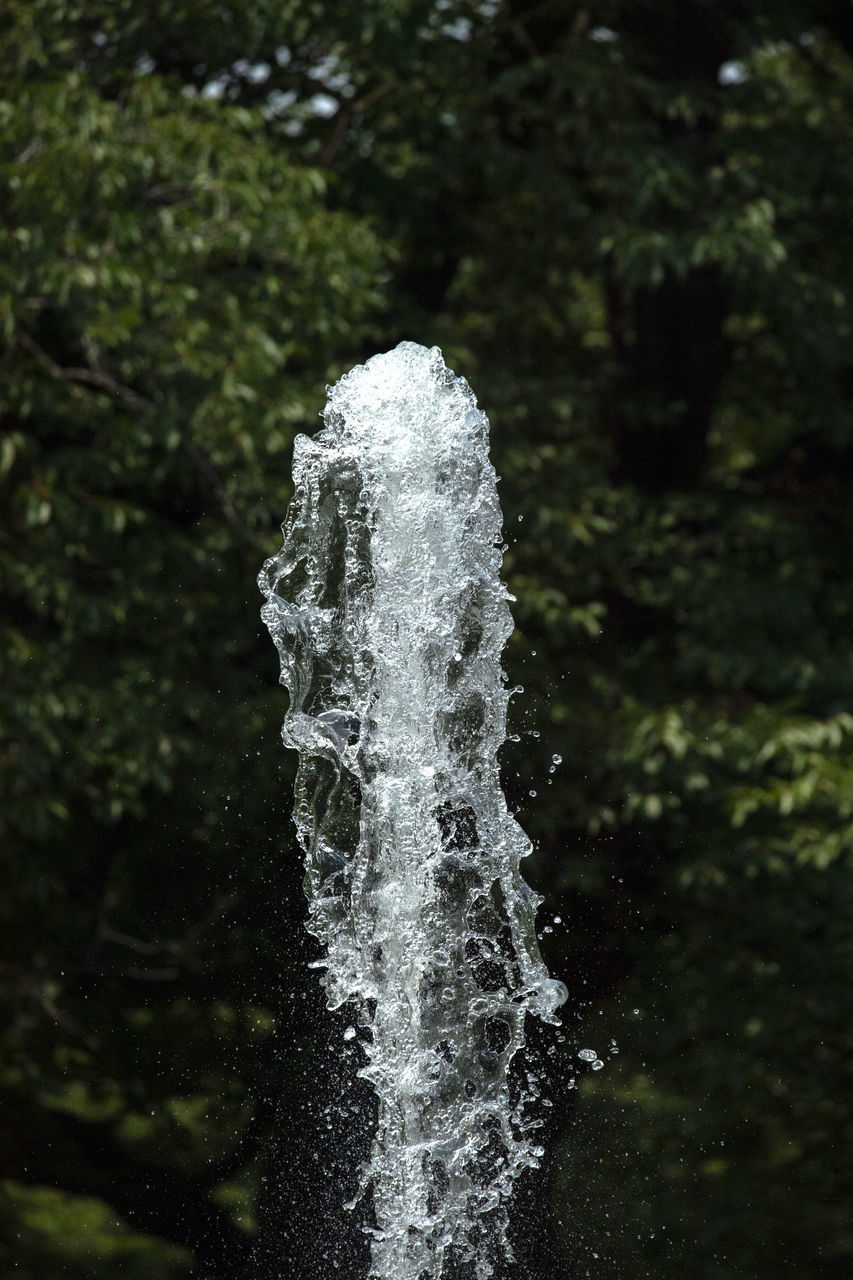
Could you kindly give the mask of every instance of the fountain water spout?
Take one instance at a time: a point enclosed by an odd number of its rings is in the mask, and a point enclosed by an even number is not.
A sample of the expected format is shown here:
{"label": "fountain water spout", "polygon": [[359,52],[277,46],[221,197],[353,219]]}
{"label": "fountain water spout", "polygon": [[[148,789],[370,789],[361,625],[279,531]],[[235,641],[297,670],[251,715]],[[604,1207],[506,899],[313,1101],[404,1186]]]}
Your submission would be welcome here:
{"label": "fountain water spout", "polygon": [[501,515],[488,447],[488,422],[465,381],[447,370],[440,351],[408,342],[357,367],[330,389],[324,429],[314,438],[297,437],[294,454],[294,492],[280,553],[266,562],[258,580],[267,600],[262,613],[281,658],[281,679],[291,695],[282,738],[299,752],[294,814],[305,861],[310,928],[327,949],[323,980],[329,1007],[356,1006],[366,1061],[361,1071],[378,1095],[378,1125],[366,1179],[375,1211],[371,1276],[379,1280],[438,1280],[450,1263],[468,1264],[480,1280],[492,1275],[495,1257],[506,1254],[506,1208],[516,1177],[539,1158],[533,1129],[508,1092],[508,1066],[523,1046],[526,1015],[554,1022],[566,988],[548,977],[538,950],[533,923],[539,900],[519,874],[530,843],[507,809],[498,774],[497,753],[505,738],[508,695],[499,657],[513,625],[500,572]]}

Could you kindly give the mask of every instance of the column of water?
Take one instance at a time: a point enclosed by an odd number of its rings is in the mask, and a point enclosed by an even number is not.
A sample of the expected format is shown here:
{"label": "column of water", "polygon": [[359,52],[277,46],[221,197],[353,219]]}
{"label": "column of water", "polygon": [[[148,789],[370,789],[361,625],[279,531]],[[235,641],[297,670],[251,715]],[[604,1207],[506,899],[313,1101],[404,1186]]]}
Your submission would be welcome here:
{"label": "column of water", "polygon": [[533,919],[539,900],[520,877],[519,864],[530,844],[506,808],[498,777],[497,752],[504,739],[508,694],[499,659],[512,625],[500,569],[501,516],[488,448],[488,423],[466,383],[448,371],[438,350],[404,343],[356,368],[330,389],[324,431],[295,443],[294,493],[281,552],[265,564],[259,582],[268,599],[262,613],[279,651],[290,702],[282,737],[299,751],[295,817],[306,860],[309,926],[326,947],[324,980],[329,1006],[352,1003],[363,1034],[364,1070],[379,1098],[378,1126],[366,1179],[376,1212],[371,1274],[379,1280],[438,1280],[449,1262],[470,1263],[478,1277],[490,1276],[495,1253],[505,1252],[506,1207],[515,1177],[539,1155],[533,1132],[507,1086],[508,1065],[523,1045],[526,1014],[553,1021],[566,989],[546,975],[536,944]]}

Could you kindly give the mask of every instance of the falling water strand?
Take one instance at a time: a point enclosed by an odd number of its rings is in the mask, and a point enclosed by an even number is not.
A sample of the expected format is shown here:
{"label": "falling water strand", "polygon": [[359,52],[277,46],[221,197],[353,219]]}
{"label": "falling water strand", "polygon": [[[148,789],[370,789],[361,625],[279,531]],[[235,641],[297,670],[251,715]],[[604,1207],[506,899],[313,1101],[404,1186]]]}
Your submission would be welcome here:
{"label": "falling water strand", "polygon": [[554,1023],[566,989],[546,975],[533,928],[539,899],[518,872],[530,842],[507,810],[495,759],[505,736],[508,695],[499,657],[512,627],[506,591],[499,578],[502,519],[488,449],[488,422],[465,381],[447,370],[439,349],[404,343],[347,373],[330,391],[321,433],[294,442],[294,492],[280,553],[265,563],[259,581],[267,600],[262,612],[281,658],[281,680],[291,694],[282,739],[299,752],[294,815],[305,857],[310,929],[326,947],[324,982],[329,1007],[354,1006],[366,1060],[361,1072],[378,1095],[378,1126],[363,1186],[371,1189],[374,1209],[371,1275],[379,1280],[439,1280],[446,1268],[459,1264],[486,1280],[498,1255],[507,1256],[506,1209],[515,1179],[541,1155],[522,1098],[510,1099],[508,1067],[523,1045],[526,1014]]}

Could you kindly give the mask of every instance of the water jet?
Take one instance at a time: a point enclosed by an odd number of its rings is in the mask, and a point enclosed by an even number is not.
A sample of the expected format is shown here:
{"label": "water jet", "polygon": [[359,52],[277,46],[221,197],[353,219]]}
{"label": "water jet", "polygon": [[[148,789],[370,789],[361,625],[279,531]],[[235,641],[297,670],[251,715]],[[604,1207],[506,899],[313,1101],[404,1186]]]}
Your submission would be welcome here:
{"label": "water jet", "polygon": [[262,615],[280,655],[282,681],[291,696],[281,735],[299,754],[293,813],[304,858],[310,929],[325,947],[322,978],[329,1008],[352,1007],[365,1057],[362,1073],[378,1097],[378,1126],[363,1186],[374,1202],[370,1276],[376,1280],[439,1280],[450,1265],[465,1265],[480,1280],[488,1280],[498,1256],[506,1256],[506,1214],[514,1182],[541,1154],[524,1092],[510,1097],[509,1066],[524,1046],[526,1017],[552,1022],[567,993],[544,969],[534,931],[539,900],[519,873],[530,842],[508,811],[498,774],[497,753],[505,738],[509,692],[499,658],[512,626],[506,590],[500,580],[502,520],[488,447],[488,421],[465,380],[448,371],[439,349],[406,342],[347,373],[329,392],[323,428],[315,437],[297,436],[294,449],[294,489],[281,551],[261,569]]}

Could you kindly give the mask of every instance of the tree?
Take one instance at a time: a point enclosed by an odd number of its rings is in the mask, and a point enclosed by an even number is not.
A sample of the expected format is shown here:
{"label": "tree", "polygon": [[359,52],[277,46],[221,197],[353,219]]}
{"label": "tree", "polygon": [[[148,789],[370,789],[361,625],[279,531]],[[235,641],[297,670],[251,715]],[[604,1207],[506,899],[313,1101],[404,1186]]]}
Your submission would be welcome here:
{"label": "tree", "polygon": [[[4,903],[6,1251],[33,1275],[186,1274],[193,1253],[197,1275],[362,1273],[358,1223],[338,1213],[353,1161],[340,1142],[321,1143],[328,1105],[346,1091],[355,1147],[369,1135],[370,1099],[356,1093],[305,963],[297,864],[286,819],[290,764],[275,743],[274,655],[256,626],[251,581],[283,512],[292,433],[309,428],[323,382],[404,336],[441,346],[490,412],[510,543],[506,562],[518,623],[507,666],[526,686],[506,759],[507,787],[537,845],[531,873],[547,897],[547,955],[572,992],[564,1040],[542,1046],[553,1102],[546,1167],[519,1198],[518,1274],[544,1278],[594,1266],[601,1276],[842,1276],[849,1272],[849,1034],[839,1017],[849,985],[851,731],[849,327],[853,30],[845,4],[753,3],[414,3],[150,6],[45,0],[11,8],[4,73],[4,439],[3,594],[7,618],[3,821],[16,892]],[[577,1049],[614,1042],[605,1071],[584,1076]]]}
{"label": "tree", "polygon": [[[190,1249],[202,1274],[233,1276],[249,1264],[250,1167],[276,1110],[287,1066],[272,1046],[272,1033],[298,1038],[312,1012],[289,991],[289,969],[306,949],[272,911],[260,927],[260,902],[279,893],[298,920],[298,885],[279,863],[293,853],[285,803],[287,764],[275,746],[277,711],[258,637],[253,578],[287,499],[287,458],[296,426],[307,426],[340,348],[368,335],[385,254],[364,219],[329,209],[324,175],[268,146],[260,111],[185,96],[181,82],[109,54],[102,11],[20,5],[6,55],[2,309],[5,339],[3,576],[5,643],[4,844],[17,891],[2,907],[6,1025],[3,1177],[15,1179],[7,1209],[33,1232],[55,1201],[23,1190],[45,1186],[106,1201],[114,1214],[91,1211],[100,1265],[84,1232],[77,1243],[79,1275],[109,1275],[116,1266],[183,1272]],[[134,1228],[181,1248],[164,1251],[111,1226],[116,1212]],[[52,1243],[40,1265],[50,1275],[75,1247]],[[16,1230],[9,1226],[8,1259],[17,1257]]]}

